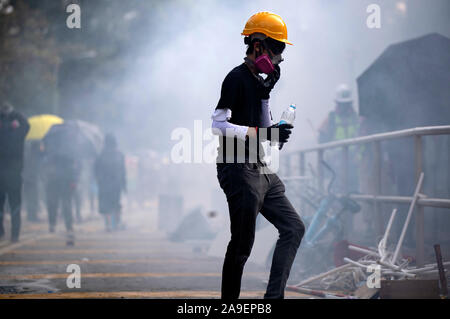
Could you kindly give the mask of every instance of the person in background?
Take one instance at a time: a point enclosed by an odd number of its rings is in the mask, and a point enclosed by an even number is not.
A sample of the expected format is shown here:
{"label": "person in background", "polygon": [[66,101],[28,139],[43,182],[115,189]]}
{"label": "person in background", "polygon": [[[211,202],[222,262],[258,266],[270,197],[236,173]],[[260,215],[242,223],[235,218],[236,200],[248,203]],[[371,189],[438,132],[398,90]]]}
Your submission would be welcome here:
{"label": "person in background", "polygon": [[23,173],[24,193],[25,205],[27,216],[27,220],[33,222],[39,221],[37,214],[38,214],[40,201],[39,191],[40,185],[40,168],[42,152],[41,149],[41,141],[37,140],[33,140],[25,146],[24,166]]}
{"label": "person in background", "polygon": [[122,192],[126,192],[126,174],[124,157],[123,153],[118,150],[116,138],[111,134],[106,134],[103,150],[97,159],[94,165],[94,169],[98,187],[98,198],[99,212],[105,217],[105,227],[107,231],[118,230],[120,223],[121,205],[120,201]]}
{"label": "person in background", "polygon": [[335,105],[334,110],[330,112],[325,120],[322,124],[319,130],[319,143],[324,143],[357,137],[359,134],[359,117],[353,107],[353,101],[352,92],[347,84],[341,84],[336,88]]}
{"label": "person in background", "polygon": [[90,215],[91,219],[95,215],[97,208],[97,203],[96,205],[98,194],[98,187],[96,181],[94,169],[94,164],[95,160],[93,160],[88,162],[87,167],[88,167],[87,174],[87,182],[88,194],[90,213]]}
{"label": "person in background", "polygon": [[[325,143],[353,138],[360,136],[360,118],[353,107],[353,101],[352,92],[347,84],[340,84],[336,89],[335,102],[335,106],[334,110],[330,112],[322,124],[319,130],[319,143]],[[343,163],[341,154],[334,151],[327,151],[325,161],[337,172],[337,180],[333,189],[338,192],[343,192],[344,188],[351,192],[355,192],[359,191],[358,169],[361,156],[362,148],[353,146],[349,148],[348,164],[347,165],[349,174],[348,179],[349,184],[345,188],[343,184],[344,178],[341,173],[345,171],[342,166],[347,163]]]}
{"label": "person in background", "polygon": [[81,212],[83,199],[82,188],[82,184],[81,177],[83,169],[82,165],[82,161],[80,160],[81,161],[77,161],[77,166],[76,168],[79,173],[78,181],[75,186],[73,193],[73,203],[75,211],[75,215],[77,223],[79,224],[83,221],[82,220]]}
{"label": "person in background", "polygon": [[11,242],[18,242],[20,233],[21,221],[21,202],[22,180],[22,175],[24,152],[24,146],[25,138],[29,130],[30,126],[26,118],[19,112],[14,109],[11,104],[4,102],[0,105],[0,238],[4,237],[5,231],[4,232],[3,220],[6,198],[9,204],[11,216]]}
{"label": "person in background", "polygon": [[[325,143],[339,141],[358,137],[364,135],[362,128],[364,121],[354,109],[354,99],[352,95],[352,91],[347,84],[341,84],[336,87],[334,103],[335,102],[334,110],[331,111],[319,129],[319,143]],[[327,150],[324,155],[325,162],[333,169],[336,174],[336,179],[332,187],[332,192],[340,194],[360,193],[362,189],[361,177],[361,173],[365,174],[367,172],[361,172],[364,157],[368,150],[363,144],[350,146],[348,149],[348,156],[346,161],[344,161],[344,154],[341,148]],[[362,227],[355,227],[357,221],[353,215],[346,217],[345,225],[345,234],[350,239],[355,239],[356,234],[356,230]],[[371,224],[370,220],[364,220],[365,227],[370,227]],[[331,178],[330,173],[325,169],[325,178]],[[367,216],[367,209],[363,209],[363,216]],[[347,176],[344,176],[344,172],[347,172]]]}
{"label": "person in background", "polygon": [[46,188],[47,206],[49,222],[49,230],[52,234],[55,230],[59,206],[61,206],[67,233],[67,239],[66,243],[69,247],[74,245],[73,213],[72,206],[77,185],[79,181],[80,170],[79,169],[80,166],[77,159],[67,156],[59,154],[46,154],[43,161],[44,173],[44,177]]}

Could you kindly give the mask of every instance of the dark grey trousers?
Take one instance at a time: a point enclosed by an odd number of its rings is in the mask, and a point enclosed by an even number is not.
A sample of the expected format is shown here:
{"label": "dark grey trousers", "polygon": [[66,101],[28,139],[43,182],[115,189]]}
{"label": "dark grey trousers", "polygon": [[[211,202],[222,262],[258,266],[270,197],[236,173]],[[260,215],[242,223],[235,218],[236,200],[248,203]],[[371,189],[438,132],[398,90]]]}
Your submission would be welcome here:
{"label": "dark grey trousers", "polygon": [[285,187],[276,174],[264,174],[260,173],[261,164],[247,163],[219,163],[217,167],[217,176],[221,187],[224,191],[228,202],[231,227],[231,239],[228,245],[223,266],[222,277],[222,299],[235,299],[239,298],[242,275],[245,264],[250,254],[254,242],[256,219],[259,212],[271,223],[276,227],[279,233],[279,238],[276,245],[273,257],[268,285],[264,298],[284,298],[284,292],[289,273],[305,230],[305,227],[299,216],[285,195]]}
{"label": "dark grey trousers", "polygon": [[22,179],[20,173],[14,174],[0,174],[0,237],[4,236],[4,225],[3,227],[4,212],[6,201],[7,199],[9,204],[11,217],[11,240],[15,241],[19,239],[21,224],[21,203],[22,183]]}
{"label": "dark grey trousers", "polygon": [[46,185],[47,207],[48,213],[48,217],[50,229],[54,229],[56,225],[59,207],[61,206],[62,216],[63,214],[66,230],[69,231],[73,231],[73,220],[72,203],[73,199],[74,189],[70,184],[70,182],[65,181],[53,180],[49,180]]}

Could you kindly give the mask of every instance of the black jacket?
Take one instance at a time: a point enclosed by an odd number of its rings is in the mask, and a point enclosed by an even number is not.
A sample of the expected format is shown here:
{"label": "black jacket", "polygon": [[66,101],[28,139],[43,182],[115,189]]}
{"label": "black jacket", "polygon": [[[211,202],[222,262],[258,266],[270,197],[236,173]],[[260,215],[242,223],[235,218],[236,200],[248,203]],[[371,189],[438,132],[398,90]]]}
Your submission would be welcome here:
{"label": "black jacket", "polygon": [[119,192],[126,190],[126,177],[125,162],[123,153],[116,149],[104,149],[102,153],[98,157],[94,165],[94,169],[96,178],[98,184],[99,190],[115,190]]}
{"label": "black jacket", "polygon": [[27,120],[20,112],[13,111],[8,114],[0,113],[0,171],[10,173],[17,173],[22,171],[23,166],[24,146],[25,138],[30,128],[30,126]]}

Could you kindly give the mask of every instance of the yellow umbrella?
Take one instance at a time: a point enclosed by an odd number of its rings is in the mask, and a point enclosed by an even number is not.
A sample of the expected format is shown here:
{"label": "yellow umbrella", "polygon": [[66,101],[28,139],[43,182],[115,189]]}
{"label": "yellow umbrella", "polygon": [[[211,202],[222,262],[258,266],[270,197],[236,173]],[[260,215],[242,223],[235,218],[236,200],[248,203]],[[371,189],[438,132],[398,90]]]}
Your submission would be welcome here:
{"label": "yellow umbrella", "polygon": [[64,121],[63,119],[57,116],[48,114],[41,114],[43,115],[38,115],[30,117],[28,121],[30,125],[30,129],[26,137],[27,140],[37,140],[42,139],[53,125],[63,123]]}

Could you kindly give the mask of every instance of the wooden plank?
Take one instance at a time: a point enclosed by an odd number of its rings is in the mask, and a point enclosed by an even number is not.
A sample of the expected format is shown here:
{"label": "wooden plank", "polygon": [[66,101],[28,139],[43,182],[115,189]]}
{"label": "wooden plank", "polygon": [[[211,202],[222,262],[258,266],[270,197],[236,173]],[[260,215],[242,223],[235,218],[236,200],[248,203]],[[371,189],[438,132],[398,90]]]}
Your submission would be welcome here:
{"label": "wooden plank", "polygon": [[433,280],[415,279],[413,280],[381,280],[380,297],[382,299],[439,299],[439,287],[438,280]]}

